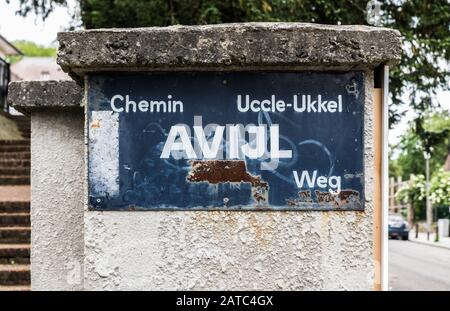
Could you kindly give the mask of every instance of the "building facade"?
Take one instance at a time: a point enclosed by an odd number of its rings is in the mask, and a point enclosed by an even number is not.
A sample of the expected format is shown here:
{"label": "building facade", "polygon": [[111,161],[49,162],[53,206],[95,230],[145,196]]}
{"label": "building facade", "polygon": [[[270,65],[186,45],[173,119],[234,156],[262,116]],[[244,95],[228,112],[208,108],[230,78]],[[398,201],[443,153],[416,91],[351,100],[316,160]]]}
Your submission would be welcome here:
{"label": "building facade", "polygon": [[67,74],[63,72],[59,66],[58,66],[54,57],[23,57],[21,60],[11,65],[11,73],[12,71],[11,81],[19,81],[23,80],[27,81],[31,80],[35,81],[58,80],[69,80],[70,78]]}

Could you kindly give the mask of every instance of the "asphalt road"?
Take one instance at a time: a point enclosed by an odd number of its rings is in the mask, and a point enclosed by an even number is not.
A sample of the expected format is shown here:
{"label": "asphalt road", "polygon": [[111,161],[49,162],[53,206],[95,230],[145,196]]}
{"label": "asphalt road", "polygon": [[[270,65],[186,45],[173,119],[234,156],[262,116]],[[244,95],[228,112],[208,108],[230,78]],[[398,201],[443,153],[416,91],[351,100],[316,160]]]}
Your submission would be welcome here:
{"label": "asphalt road", "polygon": [[450,291],[450,250],[415,243],[407,241],[389,240],[389,290],[400,291],[426,291],[445,290]]}

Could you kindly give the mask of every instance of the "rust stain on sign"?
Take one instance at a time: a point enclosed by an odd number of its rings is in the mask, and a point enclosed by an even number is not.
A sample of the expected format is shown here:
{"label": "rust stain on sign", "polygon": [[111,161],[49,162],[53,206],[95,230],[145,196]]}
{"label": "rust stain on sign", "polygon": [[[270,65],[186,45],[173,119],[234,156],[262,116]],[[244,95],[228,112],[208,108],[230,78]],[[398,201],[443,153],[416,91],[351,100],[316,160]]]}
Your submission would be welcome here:
{"label": "rust stain on sign", "polygon": [[252,176],[247,170],[245,161],[241,160],[194,160],[189,162],[191,166],[191,170],[187,177],[187,181],[192,182],[206,182],[211,184],[228,183],[250,183],[252,187],[252,195],[256,202],[260,203],[268,201],[268,191],[269,187],[267,182],[263,181],[260,176]]}
{"label": "rust stain on sign", "polygon": [[91,124],[91,128],[100,128],[100,120],[96,119],[94,120],[93,120]]}
{"label": "rust stain on sign", "polygon": [[[327,191],[323,191],[315,190],[314,192],[316,200],[315,201],[319,204],[333,204],[337,209],[347,204],[352,205],[358,205],[360,197],[359,196],[359,192],[354,190],[349,190],[342,190],[339,194],[334,194]],[[294,198],[288,198],[286,201],[287,205],[292,206],[298,206],[303,205],[314,202],[310,190],[304,190],[298,192],[298,197]]]}

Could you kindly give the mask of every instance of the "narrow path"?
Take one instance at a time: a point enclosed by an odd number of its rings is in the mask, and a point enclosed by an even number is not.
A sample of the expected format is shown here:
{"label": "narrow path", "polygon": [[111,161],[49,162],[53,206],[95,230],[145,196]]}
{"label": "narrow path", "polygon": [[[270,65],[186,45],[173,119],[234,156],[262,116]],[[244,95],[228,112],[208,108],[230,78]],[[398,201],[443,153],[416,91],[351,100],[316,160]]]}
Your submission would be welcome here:
{"label": "narrow path", "polygon": [[17,125],[24,139],[20,140],[0,140],[0,291],[17,291],[30,290],[30,241],[31,235],[30,212],[30,120],[22,116],[9,116]]}

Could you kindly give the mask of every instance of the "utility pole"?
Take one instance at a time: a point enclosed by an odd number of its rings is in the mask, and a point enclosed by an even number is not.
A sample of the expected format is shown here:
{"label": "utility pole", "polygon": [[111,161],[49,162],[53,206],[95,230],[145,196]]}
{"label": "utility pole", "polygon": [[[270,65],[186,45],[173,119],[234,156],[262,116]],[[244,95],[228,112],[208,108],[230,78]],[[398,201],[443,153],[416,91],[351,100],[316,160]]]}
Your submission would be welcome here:
{"label": "utility pole", "polygon": [[423,125],[424,121],[423,116],[419,116],[415,121],[416,125],[416,132],[420,138],[422,145],[424,149],[424,156],[426,164],[426,207],[427,229],[427,238],[429,241],[429,236],[431,232],[431,228],[433,221],[433,212],[431,203],[430,198],[430,175],[429,162],[433,148],[433,146],[443,141],[444,138],[449,134],[450,130],[446,129],[442,131],[438,132],[433,132],[425,130]]}
{"label": "utility pole", "polygon": [[427,240],[429,240],[429,238],[433,221],[433,212],[430,197],[430,177],[429,162],[431,155],[429,152],[425,151],[424,154],[425,161],[426,165],[426,210],[427,230]]}
{"label": "utility pole", "polygon": [[[407,206],[407,217],[408,223],[410,226],[410,228],[412,228],[414,224],[415,215],[415,211],[411,201],[410,199],[409,202]],[[409,185],[410,186],[411,186],[413,182],[412,175],[413,174],[411,174],[408,181]],[[417,229],[417,226],[416,227]]]}

